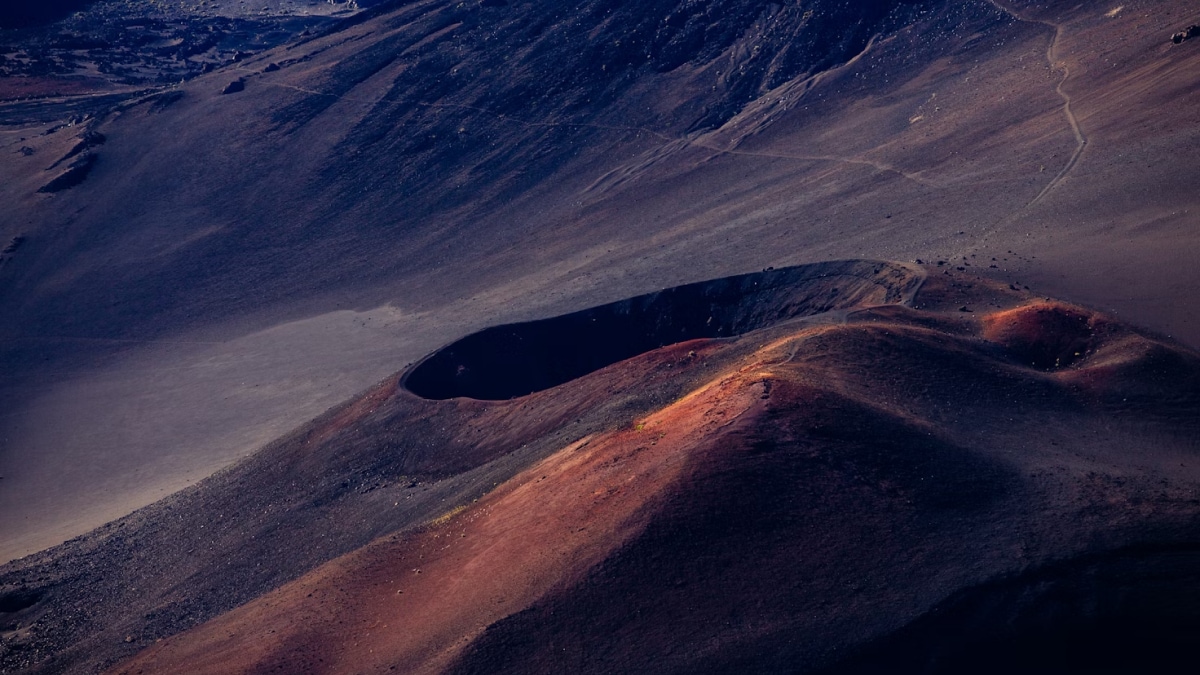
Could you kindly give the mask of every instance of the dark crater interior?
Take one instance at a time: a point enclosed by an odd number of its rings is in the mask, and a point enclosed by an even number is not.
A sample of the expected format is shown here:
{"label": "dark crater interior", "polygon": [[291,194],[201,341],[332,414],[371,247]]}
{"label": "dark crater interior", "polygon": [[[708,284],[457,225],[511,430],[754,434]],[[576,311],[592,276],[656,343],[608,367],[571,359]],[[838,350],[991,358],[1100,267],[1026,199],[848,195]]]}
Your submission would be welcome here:
{"label": "dark crater interior", "polygon": [[21,589],[5,593],[0,593],[0,614],[8,614],[17,612],[25,609],[37,603],[41,597],[40,593],[34,591]]}
{"label": "dark crater interior", "polygon": [[553,318],[489,328],[466,337],[428,356],[405,376],[403,386],[418,396],[437,400],[462,397],[485,400],[505,400],[544,390],[656,348],[695,339],[732,337],[792,319],[826,312],[902,302],[921,277],[910,269],[884,262],[849,261],[808,265],[724,278],[681,286]]}
{"label": "dark crater interior", "polygon": [[1200,546],[1123,551],[1065,563],[962,592],[925,616],[877,644],[864,653],[826,671],[824,675],[902,673],[937,675],[969,672],[983,675],[1087,673],[1101,675],[1170,675],[1200,672],[1200,653],[1197,649],[1200,624]]}

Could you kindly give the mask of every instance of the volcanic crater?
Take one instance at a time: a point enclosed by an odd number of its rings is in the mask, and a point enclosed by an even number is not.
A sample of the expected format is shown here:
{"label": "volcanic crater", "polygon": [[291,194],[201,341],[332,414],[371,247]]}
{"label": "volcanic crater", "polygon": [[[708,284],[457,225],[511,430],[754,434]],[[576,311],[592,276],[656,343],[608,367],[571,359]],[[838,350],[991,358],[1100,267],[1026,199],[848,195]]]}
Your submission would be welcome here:
{"label": "volcanic crater", "polygon": [[642,353],[694,339],[734,337],[796,319],[834,313],[840,317],[855,309],[905,301],[914,293],[923,275],[916,269],[892,263],[865,261],[842,261],[752,273],[676,287],[548,319],[489,328],[456,341],[423,359],[402,378],[407,390],[430,400],[464,397],[485,400],[505,400],[548,389]]}
{"label": "volcanic crater", "polygon": [[858,260],[765,271],[681,286],[569,314],[470,334],[214,477],[94,533],[6,567],[0,585],[15,620],[38,626],[6,633],[5,667],[39,662],[52,670],[121,672],[556,672],[566,663],[576,672],[882,672],[895,662],[914,672],[952,672],[980,653],[1000,653],[1011,667],[1063,665],[1163,664],[1163,673],[1189,660],[1180,637],[1200,624],[1180,588],[1195,587],[1191,562],[1199,539],[1200,356],[1184,347],[1091,310],[936,267]]}
{"label": "volcanic crater", "polygon": [[[0,31],[0,195],[0,243],[0,438],[0,595],[0,673],[529,673],[1200,672],[1190,643],[1200,628],[1200,353],[1196,305],[1200,163],[1161,160],[1196,144],[1200,121],[1198,8],[1175,0],[1138,0],[1114,7],[1067,0],[710,0],[394,0],[351,3],[250,1],[165,7],[111,0],[47,25]],[[485,328],[544,314],[547,306],[574,314]]]}

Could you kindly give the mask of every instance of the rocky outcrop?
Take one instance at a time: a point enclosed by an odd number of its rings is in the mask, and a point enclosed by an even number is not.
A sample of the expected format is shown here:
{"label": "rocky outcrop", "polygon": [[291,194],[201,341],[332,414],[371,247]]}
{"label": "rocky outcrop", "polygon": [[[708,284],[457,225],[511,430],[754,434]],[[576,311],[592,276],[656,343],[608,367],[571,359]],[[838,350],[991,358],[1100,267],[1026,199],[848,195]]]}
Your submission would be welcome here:
{"label": "rocky outcrop", "polygon": [[48,168],[50,170],[56,168],[63,163],[105,143],[106,138],[103,134],[93,131],[87,131],[81,136],[79,140],[67,153]]}
{"label": "rocky outcrop", "polygon": [[1175,44],[1180,44],[1189,39],[1200,36],[1200,25],[1192,25],[1186,29],[1177,33],[1172,36],[1172,42]]}
{"label": "rocky outcrop", "polygon": [[68,166],[67,170],[60,174],[37,191],[41,193],[54,193],[75,187],[83,182],[89,175],[97,159],[97,155],[89,151],[81,154]]}

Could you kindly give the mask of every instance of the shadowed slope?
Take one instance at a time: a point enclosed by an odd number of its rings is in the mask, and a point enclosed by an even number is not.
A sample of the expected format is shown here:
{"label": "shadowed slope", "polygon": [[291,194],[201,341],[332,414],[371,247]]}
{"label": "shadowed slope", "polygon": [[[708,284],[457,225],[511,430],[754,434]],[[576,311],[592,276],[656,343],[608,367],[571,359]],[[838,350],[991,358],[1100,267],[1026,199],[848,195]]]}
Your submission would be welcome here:
{"label": "shadowed slope", "polygon": [[[155,646],[113,672],[271,672],[561,672],[814,672],[829,667],[855,673],[852,659],[869,658],[896,630],[930,634],[917,619],[944,605],[976,618],[980,630],[949,634],[955,650],[1005,637],[984,608],[1020,593],[1045,569],[1084,604],[1101,602],[1103,621],[1168,620],[1200,627],[1200,617],[1135,580],[1130,603],[1108,603],[1121,586],[1104,583],[1119,568],[1194,591],[1184,559],[1200,539],[1196,434],[1200,431],[1200,359],[1192,353],[1081,308],[1035,301],[1023,294],[945,274],[928,278],[913,305],[864,308],[839,323],[782,324],[729,340],[698,340],[656,350],[508,404],[507,415],[541,420],[549,404],[584,390],[615,392],[612,378],[655,389],[660,377],[689,383],[674,396],[566,443],[474,501],[449,502],[424,526],[381,539],[205,625]],[[1025,345],[994,329],[1047,310],[1063,320],[1038,320],[1021,334],[1038,344],[1060,344],[1077,319],[1103,327],[1071,363],[1029,364]],[[1098,376],[1116,362],[1134,363],[1146,349],[1173,355],[1177,368],[1170,388],[1155,389],[1156,370],[1130,366],[1128,380]],[[1107,636],[1035,599],[1022,605],[1085,647]],[[940,647],[919,638],[907,659],[929,659]],[[1153,554],[1128,563],[1132,545],[1152,547]]]}
{"label": "shadowed slope", "polygon": [[1104,675],[1181,675],[1194,671],[1198,661],[1193,645],[1200,623],[1196,592],[1200,591],[1200,549],[1194,544],[1177,546],[1136,546],[1099,555],[1088,555],[1038,568],[958,592],[924,616],[855,656],[821,674],[929,673],[933,675],[968,672],[990,674],[1019,672],[1037,674],[1083,672]]}

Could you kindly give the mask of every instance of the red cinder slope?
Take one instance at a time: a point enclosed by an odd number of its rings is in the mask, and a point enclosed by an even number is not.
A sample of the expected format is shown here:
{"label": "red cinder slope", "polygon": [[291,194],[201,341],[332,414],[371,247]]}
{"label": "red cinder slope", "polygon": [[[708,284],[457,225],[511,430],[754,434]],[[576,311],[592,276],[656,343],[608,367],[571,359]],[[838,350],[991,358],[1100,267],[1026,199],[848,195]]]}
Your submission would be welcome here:
{"label": "red cinder slope", "polygon": [[653,510],[645,507],[677,481],[691,454],[702,451],[747,412],[762,405],[763,383],[747,373],[732,373],[625,429],[599,434],[571,444],[471,504],[454,508],[414,534],[382,540],[206,626],[195,635],[148,652],[128,673],[147,667],[168,671],[179,667],[194,672],[267,671],[277,667],[293,672],[384,670],[393,666],[402,672],[438,672],[487,626],[525,608],[555,587],[573,583],[641,530]]}
{"label": "red cinder slope", "polygon": [[[440,350],[427,362],[333,409],[229,470],[65,545],[0,569],[0,606],[17,608],[0,626],[19,626],[0,641],[0,669],[93,672],[248,602],[382,536],[406,532],[476,498],[572,442],[620,428],[700,387],[759,346],[758,338],[730,337],[797,323],[840,321],[851,312],[885,303],[907,303],[924,277],[918,268],[874,261],[844,261],[740,275],[666,290],[543,321],[495,327],[518,345],[540,335],[538,348],[506,351],[459,349],[477,342],[478,334]],[[574,373],[580,376],[517,398],[481,400],[459,396],[435,400],[402,385],[431,363],[438,363],[427,383],[458,378],[459,367],[494,378],[496,359],[542,373]],[[606,347],[619,342],[622,349],[597,358],[577,329],[603,327]],[[663,352],[655,348],[681,341],[687,343]],[[649,353],[633,354],[626,348],[640,346]],[[691,339],[716,334],[721,340]],[[548,381],[524,378],[542,387]]]}
{"label": "red cinder slope", "polygon": [[[627,377],[749,345],[723,368],[651,412],[569,444],[472,502],[446,506],[446,513],[416,530],[381,539],[198,628],[150,647],[113,672],[847,672],[886,672],[888,663],[923,672],[1023,670],[1037,666],[1136,668],[1152,661],[1179,667],[1195,661],[1184,641],[1200,624],[1194,563],[1200,560],[1200,470],[1195,439],[1200,428],[1200,359],[1193,353],[1087,310],[945,275],[933,276],[910,307],[864,308],[838,323],[770,326],[735,341],[701,341],[664,348],[600,371]],[[1173,365],[1170,387],[1156,387],[1164,358]]]}

